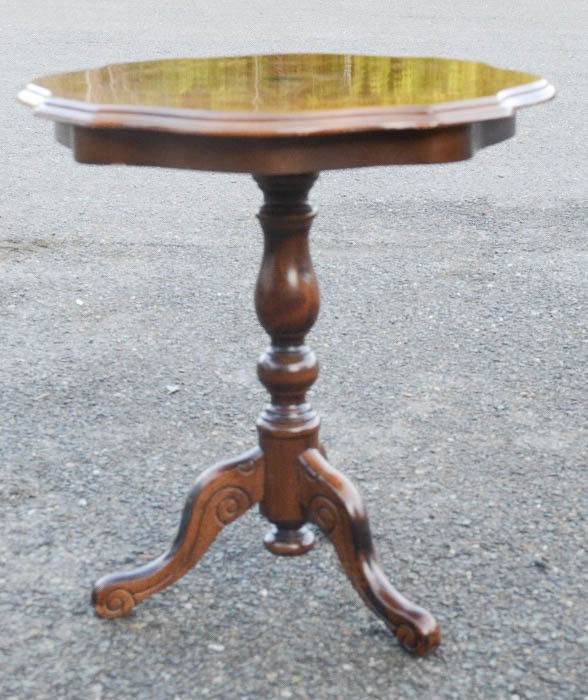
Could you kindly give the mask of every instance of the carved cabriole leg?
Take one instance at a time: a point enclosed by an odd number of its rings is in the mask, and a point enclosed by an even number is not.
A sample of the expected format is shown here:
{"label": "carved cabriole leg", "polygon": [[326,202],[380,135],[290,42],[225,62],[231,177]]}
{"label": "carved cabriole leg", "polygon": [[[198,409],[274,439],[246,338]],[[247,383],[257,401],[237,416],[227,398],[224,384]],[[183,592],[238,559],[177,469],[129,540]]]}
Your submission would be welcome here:
{"label": "carved cabriole leg", "polygon": [[297,555],[308,551],[313,543],[312,533],[304,526],[306,519],[297,495],[297,458],[306,448],[318,446],[319,418],[306,401],[305,394],[317,378],[318,366],[315,355],[304,343],[304,339],[317,317],[319,306],[318,287],[309,252],[308,235],[315,212],[306,198],[318,175],[311,173],[291,176],[255,176],[256,181],[263,192],[265,202],[258,215],[264,234],[264,252],[256,288],[255,300],[258,318],[271,339],[271,345],[258,362],[258,376],[271,395],[271,403],[266,406],[258,421],[258,431],[266,465],[265,495],[260,510],[276,527],[265,539],[266,547],[277,555]]}
{"label": "carved cabriole leg", "polygon": [[145,565],[131,571],[112,574],[101,578],[95,585],[92,596],[92,600],[98,614],[106,618],[122,617],[129,614],[134,605],[166,587],[184,575],[201,558],[222,528],[235,520],[263,498],[264,460],[258,447],[240,457],[212,466],[199,477],[186,501],[176,539],[168,552]]}
{"label": "carved cabriole leg", "polygon": [[301,498],[306,508],[308,519],[316,524],[328,536],[335,547],[343,567],[352,584],[367,605],[396,635],[400,644],[407,650],[419,656],[425,655],[440,643],[440,630],[434,618],[425,610],[413,604],[396,591],[388,581],[376,560],[366,514],[359,493],[349,480],[330,466],[318,449],[309,449],[300,457],[299,478]]}

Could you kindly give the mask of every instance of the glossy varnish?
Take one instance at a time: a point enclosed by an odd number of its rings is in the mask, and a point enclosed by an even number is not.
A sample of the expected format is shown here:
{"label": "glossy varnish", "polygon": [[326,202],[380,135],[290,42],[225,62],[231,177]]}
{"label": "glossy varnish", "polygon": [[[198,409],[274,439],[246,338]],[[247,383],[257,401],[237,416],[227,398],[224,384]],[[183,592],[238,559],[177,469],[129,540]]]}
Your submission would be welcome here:
{"label": "glossy varnish", "polygon": [[483,63],[435,58],[405,58],[345,55],[300,55],[294,54],[169,60],[121,64],[40,78],[35,84],[51,92],[55,97],[104,105],[134,105],[223,112],[286,113],[351,108],[426,105],[491,96],[502,90],[540,81],[539,77],[531,74],[495,68]]}
{"label": "glossy varnish", "polygon": [[[537,76],[471,62],[450,60],[311,54],[192,59],[124,64],[38,79],[20,92],[20,99],[56,124],[56,136],[82,163],[143,165],[252,173],[264,197],[258,216],[265,242],[255,295],[255,309],[270,340],[257,365],[258,376],[270,396],[257,421],[258,443],[246,454],[216,463],[201,475],[188,495],[175,541],[167,552],[142,567],[105,576],[94,585],[93,601],[99,615],[110,618],[128,615],[136,604],[181,578],[201,558],[222,528],[257,504],[272,526],[264,544],[274,555],[304,555],[314,544],[310,521],[330,538],[348,578],[368,607],[394,632],[401,645],[416,656],[428,653],[440,643],[440,630],[431,614],[407,600],[389,583],[376,559],[366,512],[355,486],[329,464],[319,437],[320,419],[306,398],[318,375],[318,361],[305,340],[319,313],[319,288],[310,253],[309,232],[316,213],[307,198],[320,170],[411,163],[439,163],[467,159],[480,149],[513,136],[517,108],[550,99],[554,88]],[[427,563],[414,563],[426,575]]]}
{"label": "glossy varnish", "polygon": [[128,615],[136,604],[178,580],[201,558],[220,530],[256,504],[273,526],[265,539],[265,547],[275,555],[294,556],[306,553],[314,545],[314,536],[306,524],[313,521],[330,539],[351,582],[369,608],[395,633],[400,645],[413,654],[424,655],[440,644],[440,630],[433,616],[401,595],[389,582],[376,561],[368,520],[359,494],[351,482],[329,464],[319,440],[320,419],[305,397],[318,375],[318,362],[304,339],[316,320],[319,308],[319,290],[310,255],[308,237],[315,212],[308,200],[308,193],[318,176],[314,173],[290,176],[261,176],[256,178],[265,198],[258,215],[264,234],[264,250],[256,287],[255,304],[258,317],[271,341],[258,363],[258,374],[271,398],[257,420],[259,445],[244,455],[215,465],[201,475],[187,498],[176,540],[167,553],[134,570],[107,575],[96,583],[92,599],[99,615],[110,618]]}
{"label": "glossy varnish", "polygon": [[347,55],[294,54],[153,61],[115,65],[41,78],[28,85],[20,94],[20,99],[48,117],[74,124],[111,128],[151,128],[188,133],[261,136],[339,133],[360,130],[422,128],[500,118],[511,115],[517,107],[542,101],[552,96],[553,90],[546,81],[532,74],[502,69],[475,62],[433,58],[408,58]]}

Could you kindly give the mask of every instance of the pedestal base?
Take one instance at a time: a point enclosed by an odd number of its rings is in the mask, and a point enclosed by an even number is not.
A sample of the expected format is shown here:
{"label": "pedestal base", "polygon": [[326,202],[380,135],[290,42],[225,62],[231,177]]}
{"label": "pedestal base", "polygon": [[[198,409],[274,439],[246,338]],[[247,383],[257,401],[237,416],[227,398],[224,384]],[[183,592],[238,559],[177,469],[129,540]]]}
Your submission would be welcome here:
{"label": "pedestal base", "polygon": [[[425,610],[411,603],[393,588],[377,563],[367,517],[359,494],[349,480],[332,468],[317,449],[308,449],[298,459],[299,501],[309,521],[317,525],[334,545],[342,565],[352,584],[367,605],[396,635],[401,647],[419,657],[435,649],[440,640],[440,631],[433,617]],[[257,448],[236,459],[217,464],[202,474],[191,491],[186,502],[177,536],[169,552],[134,570],[107,575],[99,580],[94,587],[92,598],[97,614],[107,619],[127,616],[136,604],[170,585],[192,568],[206,551],[220,530],[263,499],[265,460],[261,449]],[[300,555],[312,548],[315,536],[304,526],[296,530],[276,529],[265,538],[265,546],[273,553],[279,555]]]}
{"label": "pedestal base", "polygon": [[312,521],[331,539],[347,576],[368,607],[395,633],[401,646],[415,655],[425,655],[440,643],[440,631],[432,615],[405,599],[391,586],[376,561],[368,522],[360,496],[352,484],[329,465],[318,443],[319,418],[306,400],[306,393],[318,376],[318,362],[303,340],[317,318],[319,303],[318,287],[308,249],[308,233],[315,214],[306,197],[317,176],[313,173],[291,176],[256,176],[266,200],[258,215],[265,235],[264,253],[256,290],[256,309],[259,320],[271,338],[271,344],[258,363],[258,375],[272,398],[258,420],[259,446],[243,456],[213,466],[198,479],[187,500],[176,539],[168,553],[133,571],[106,576],[96,583],[92,598],[98,614],[108,618],[126,616],[137,603],[166,587],[186,573],[206,551],[220,530],[256,504],[274,527],[265,540],[265,545],[273,554],[290,556],[303,554],[313,546],[313,534],[305,525]]}

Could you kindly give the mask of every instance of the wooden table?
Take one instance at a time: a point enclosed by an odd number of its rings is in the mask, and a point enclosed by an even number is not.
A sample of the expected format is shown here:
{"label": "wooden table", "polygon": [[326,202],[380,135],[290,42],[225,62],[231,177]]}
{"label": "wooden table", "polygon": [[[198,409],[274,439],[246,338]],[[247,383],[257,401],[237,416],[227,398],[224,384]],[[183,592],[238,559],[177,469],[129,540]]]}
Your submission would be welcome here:
{"label": "wooden table", "polygon": [[546,81],[529,74],[493,68],[481,63],[439,59],[307,54],[188,59],[123,64],[41,78],[25,88],[18,97],[39,115],[55,121],[57,140],[71,148],[81,163],[137,165],[252,173],[266,200],[257,214],[266,239],[255,295],[255,306],[259,320],[272,342],[258,362],[258,376],[272,398],[258,419],[259,444],[244,455],[213,465],[199,477],[188,497],[174,543],[166,554],[137,569],[105,576],[96,583],[92,598],[98,614],[109,619],[129,614],[134,605],[174,582],[197,562],[222,528],[256,504],[274,527],[265,539],[265,546],[276,555],[302,555],[313,546],[314,535],[305,524],[314,522],[330,539],[351,582],[369,608],[387,624],[404,648],[420,656],[432,650],[440,641],[440,629],[430,613],[408,601],[391,586],[376,561],[367,517],[359,494],[350,481],[328,464],[319,436],[319,418],[304,396],[318,376],[318,360],[304,341],[317,316],[320,296],[308,248],[308,233],[316,212],[306,198],[320,170],[382,165],[443,163],[471,158],[477,149],[505,140],[515,133],[515,109],[548,100],[555,92]]}

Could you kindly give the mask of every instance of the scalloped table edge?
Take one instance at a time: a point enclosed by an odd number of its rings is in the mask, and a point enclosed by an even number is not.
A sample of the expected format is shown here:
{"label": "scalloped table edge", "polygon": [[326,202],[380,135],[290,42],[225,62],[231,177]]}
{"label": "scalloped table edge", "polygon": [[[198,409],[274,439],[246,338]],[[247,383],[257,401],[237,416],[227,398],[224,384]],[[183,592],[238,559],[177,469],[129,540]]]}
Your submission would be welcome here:
{"label": "scalloped table edge", "polygon": [[385,130],[424,129],[505,118],[513,115],[518,108],[533,105],[550,100],[555,94],[555,88],[544,78],[530,83],[502,90],[492,96],[430,105],[327,110],[281,114],[261,114],[237,112],[227,112],[118,105],[97,105],[53,96],[49,90],[31,82],[18,95],[19,101],[34,109],[36,115],[58,122],[98,129],[143,129],[187,134],[260,137],[301,136]]}

